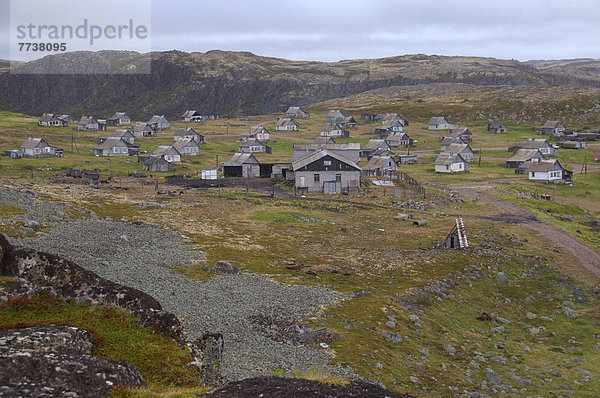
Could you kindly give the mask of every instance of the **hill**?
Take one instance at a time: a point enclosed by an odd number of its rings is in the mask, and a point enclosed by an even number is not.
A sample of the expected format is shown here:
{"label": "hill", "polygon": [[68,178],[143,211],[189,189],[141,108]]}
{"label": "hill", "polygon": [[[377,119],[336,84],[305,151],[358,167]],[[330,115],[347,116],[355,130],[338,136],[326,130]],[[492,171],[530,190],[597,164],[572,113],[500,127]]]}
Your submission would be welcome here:
{"label": "hill", "polygon": [[[419,90],[432,83],[457,84],[484,87],[504,86],[520,88],[566,87],[570,90],[600,87],[600,61],[590,59],[522,62],[489,58],[407,55],[378,59],[345,60],[337,62],[294,61],[259,56],[246,52],[211,51],[204,53],[188,53],[175,51],[140,54],[132,52],[102,51],[98,52],[80,52],[49,56],[17,66],[17,71],[31,74],[10,74],[4,69],[0,70],[0,90],[8,95],[0,97],[0,109],[31,114],[40,114],[44,112],[69,112],[78,116],[84,112],[105,116],[117,110],[125,111],[135,118],[145,118],[157,113],[177,118],[185,109],[196,109],[203,113],[217,113],[223,115],[263,114],[283,111],[290,105],[305,105],[384,88],[409,86]],[[92,74],[84,75],[58,74],[48,75],[38,73],[48,67],[56,71],[72,71],[75,63],[83,66]],[[151,74],[141,75],[131,74],[150,56],[152,68]],[[126,74],[106,74],[115,70]]]}

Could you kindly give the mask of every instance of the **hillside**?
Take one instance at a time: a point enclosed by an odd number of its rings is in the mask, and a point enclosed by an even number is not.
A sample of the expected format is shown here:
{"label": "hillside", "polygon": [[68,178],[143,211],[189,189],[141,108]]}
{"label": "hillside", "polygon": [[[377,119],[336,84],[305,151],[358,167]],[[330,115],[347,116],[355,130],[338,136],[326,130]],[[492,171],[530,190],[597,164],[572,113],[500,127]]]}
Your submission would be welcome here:
{"label": "hillside", "polygon": [[[18,71],[32,74],[15,75],[0,71],[0,91],[9,94],[0,98],[0,109],[36,115],[45,112],[68,112],[78,116],[84,112],[105,116],[117,110],[125,111],[135,118],[145,118],[156,113],[177,117],[186,109],[196,109],[203,113],[217,113],[223,115],[263,114],[283,111],[291,104],[304,105],[394,86],[410,86],[420,91],[424,84],[441,83],[490,87],[505,86],[523,88],[568,87],[568,90],[600,87],[600,60],[537,61],[523,62],[487,58],[408,55],[378,59],[348,60],[337,62],[294,61],[259,56],[245,52],[210,51],[205,53],[187,53],[175,51],[146,54],[127,52],[104,51],[73,53],[52,56],[20,65]],[[71,71],[75,63],[84,65],[93,75],[46,75],[38,74],[42,67],[50,67],[60,71]],[[152,57],[152,73],[147,75],[131,75],[148,55]],[[116,70],[126,74],[108,75],[103,73]]]}

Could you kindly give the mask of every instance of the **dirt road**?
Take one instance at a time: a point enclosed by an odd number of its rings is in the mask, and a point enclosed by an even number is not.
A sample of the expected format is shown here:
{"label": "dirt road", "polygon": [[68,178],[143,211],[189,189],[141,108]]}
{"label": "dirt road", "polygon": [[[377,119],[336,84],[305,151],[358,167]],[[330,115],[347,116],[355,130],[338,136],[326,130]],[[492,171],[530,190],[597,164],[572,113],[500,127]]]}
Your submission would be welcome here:
{"label": "dirt road", "polygon": [[536,232],[553,242],[556,246],[568,251],[575,257],[584,268],[590,271],[595,275],[600,278],[600,254],[572,237],[562,232],[553,226],[537,221],[532,213],[509,202],[492,197],[480,191],[478,187],[466,187],[452,187],[453,190],[462,194],[495,206],[501,211],[501,215],[494,217],[499,221],[520,225]]}

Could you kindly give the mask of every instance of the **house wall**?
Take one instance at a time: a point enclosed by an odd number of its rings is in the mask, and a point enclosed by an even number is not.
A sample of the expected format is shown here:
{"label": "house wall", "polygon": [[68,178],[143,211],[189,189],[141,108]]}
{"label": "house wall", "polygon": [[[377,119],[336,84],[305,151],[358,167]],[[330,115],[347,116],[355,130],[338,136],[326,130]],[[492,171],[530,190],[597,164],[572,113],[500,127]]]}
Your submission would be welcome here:
{"label": "house wall", "polygon": [[428,130],[446,130],[454,128],[454,125],[450,124],[441,124],[437,125],[429,124],[427,127]]}
{"label": "house wall", "polygon": [[563,178],[563,174],[562,170],[552,170],[548,172],[537,172],[529,171],[529,180],[536,181],[551,181],[562,180]]}
{"label": "house wall", "polygon": [[[340,193],[345,188],[360,188],[360,170],[344,171],[337,170],[339,171],[295,171],[295,185],[299,188],[307,188],[308,193],[321,193],[325,192],[326,187],[325,183],[336,182],[334,193]],[[314,178],[315,175],[319,175],[319,181],[315,183]],[[336,181],[336,176],[339,176],[340,181]],[[329,189],[329,184],[327,184],[327,189]]]}
{"label": "house wall", "polygon": [[256,164],[243,164],[242,167],[242,176],[245,178],[259,178],[260,176],[260,165]]}

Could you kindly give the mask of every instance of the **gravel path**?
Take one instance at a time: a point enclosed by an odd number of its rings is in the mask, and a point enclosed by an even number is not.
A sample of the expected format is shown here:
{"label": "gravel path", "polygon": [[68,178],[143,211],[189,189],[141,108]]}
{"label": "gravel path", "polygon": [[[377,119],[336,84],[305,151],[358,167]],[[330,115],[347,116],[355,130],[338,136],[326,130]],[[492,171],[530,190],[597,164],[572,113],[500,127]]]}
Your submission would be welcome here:
{"label": "gravel path", "polygon": [[351,370],[329,363],[330,355],[328,351],[269,338],[274,333],[252,319],[266,316],[284,324],[294,323],[317,314],[323,305],[331,305],[346,297],[342,294],[325,288],[310,286],[285,286],[274,282],[264,275],[246,274],[219,276],[205,282],[194,282],[174,273],[167,267],[183,265],[203,259],[203,253],[184,244],[180,235],[156,225],[123,222],[110,219],[98,219],[94,214],[86,213],[84,218],[69,219],[66,212],[69,205],[40,201],[31,195],[0,189],[0,204],[15,206],[27,211],[27,215],[0,217],[0,222],[34,220],[47,227],[33,238],[11,238],[12,243],[63,256],[110,280],[140,289],[156,298],[166,310],[175,313],[183,323],[185,336],[191,341],[205,331],[219,332],[224,335],[225,342],[223,372],[227,380],[236,380],[259,375],[269,375],[273,369],[308,371],[314,367],[321,372],[348,378],[357,378]]}

